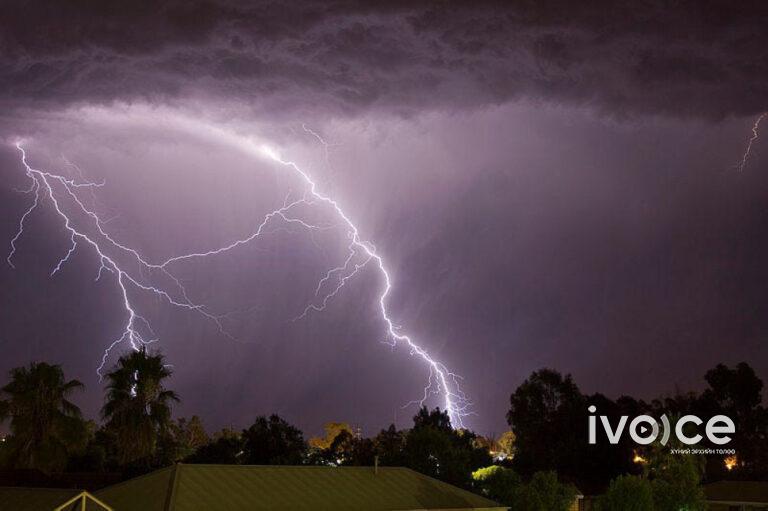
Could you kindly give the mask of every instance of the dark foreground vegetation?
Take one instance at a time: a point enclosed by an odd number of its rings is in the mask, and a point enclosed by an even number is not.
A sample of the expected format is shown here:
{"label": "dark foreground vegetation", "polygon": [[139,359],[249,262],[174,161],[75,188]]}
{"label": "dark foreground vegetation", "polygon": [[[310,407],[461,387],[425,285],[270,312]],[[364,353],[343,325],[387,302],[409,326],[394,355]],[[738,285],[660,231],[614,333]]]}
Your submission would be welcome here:
{"label": "dark foreground vegetation", "polygon": [[[325,437],[305,439],[302,432],[277,415],[261,416],[243,430],[224,429],[209,435],[198,416],[173,419],[171,406],[180,399],[167,385],[171,374],[161,354],[141,351],[124,355],[106,376],[105,401],[99,422],[84,419],[72,399],[83,383],[66,378],[60,366],[41,362],[11,370],[10,379],[0,390],[0,422],[9,422],[10,434],[0,442],[0,484],[83,485],[84,473],[94,487],[176,463],[366,465],[405,466],[447,482],[486,495],[517,510],[566,511],[578,493],[601,496],[595,504],[602,510],[696,510],[705,508],[701,483],[723,479],[768,480],[768,414],[762,404],[762,382],[746,363],[732,368],[720,365],[705,373],[707,387],[702,393],[679,394],[647,402],[624,396],[614,401],[600,394],[584,395],[570,377],[548,369],[534,372],[511,396],[507,419],[511,429],[498,438],[487,438],[466,430],[454,430],[445,411],[422,409],[414,416],[412,428],[399,431],[393,424],[369,439],[361,436],[345,423],[327,423]],[[676,445],[639,447],[625,434],[616,446],[604,439],[593,446],[587,442],[588,411],[592,404],[615,425],[622,415],[680,416],[692,413],[704,418],[725,413],[737,423],[737,433],[728,447],[736,450],[736,456],[703,456],[671,454]]]}

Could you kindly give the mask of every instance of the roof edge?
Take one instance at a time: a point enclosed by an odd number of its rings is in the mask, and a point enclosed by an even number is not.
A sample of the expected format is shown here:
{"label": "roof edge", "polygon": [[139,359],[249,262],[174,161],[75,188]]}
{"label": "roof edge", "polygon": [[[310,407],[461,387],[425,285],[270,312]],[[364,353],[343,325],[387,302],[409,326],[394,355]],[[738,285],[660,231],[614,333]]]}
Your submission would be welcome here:
{"label": "roof edge", "polygon": [[507,507],[502,505],[490,498],[472,492],[460,487],[422,473],[410,468],[404,467],[398,467],[412,473],[421,478],[436,482],[440,485],[447,486],[460,493],[462,493],[472,497],[484,499],[489,505],[482,508],[471,508],[469,509],[482,510],[510,509]]}
{"label": "roof edge", "polygon": [[163,507],[164,511],[171,511],[174,507],[177,493],[178,481],[180,477],[181,463],[176,463],[171,467],[171,471],[172,470],[168,485],[168,490],[166,493],[166,500]]}
{"label": "roof edge", "polygon": [[156,475],[161,472],[168,470],[172,470],[174,466],[170,466],[154,470],[145,474],[130,478],[111,485],[109,485],[92,493],[95,495],[100,493],[106,490],[110,490],[117,487]]}

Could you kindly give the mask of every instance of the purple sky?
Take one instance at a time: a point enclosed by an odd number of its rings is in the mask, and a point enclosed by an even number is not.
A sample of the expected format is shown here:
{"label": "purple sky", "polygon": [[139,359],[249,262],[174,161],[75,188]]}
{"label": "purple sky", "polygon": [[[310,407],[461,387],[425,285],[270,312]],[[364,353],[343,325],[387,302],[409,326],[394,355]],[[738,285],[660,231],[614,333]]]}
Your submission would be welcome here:
{"label": "purple sky", "polygon": [[[84,198],[107,220],[109,234],[155,261],[221,246],[246,235],[300,183],[284,167],[237,150],[179,117],[262,140],[314,176],[322,192],[336,199],[388,264],[394,285],[389,301],[391,316],[432,355],[461,376],[475,413],[466,423],[481,433],[502,432],[510,394],[532,371],[547,366],[572,374],[584,391],[645,397],[702,387],[703,373],[717,363],[749,362],[763,379],[768,378],[766,261],[768,257],[768,149],[759,138],[742,173],[737,169],[754,121],[768,106],[768,46],[763,35],[768,9],[747,1],[732,9],[694,3],[613,6],[549,2],[463,5],[401,3],[382,8],[331,3],[241,8],[227,2],[168,4],[159,8],[126,7],[104,12],[97,1],[76,7],[26,3],[0,22],[0,102],[4,106],[0,124],[0,240],[10,241],[31,198],[13,190],[29,186],[13,142],[22,136],[34,167],[71,173],[63,158],[78,165],[87,178],[107,184]],[[234,312],[224,322],[236,341],[221,335],[210,321],[137,292],[134,300],[160,337],[159,347],[174,366],[172,385],[183,397],[178,415],[200,414],[209,427],[246,426],[258,414],[277,412],[314,434],[329,420],[349,421],[370,435],[394,420],[405,427],[416,409],[401,406],[420,397],[428,374],[425,364],[402,347],[390,349],[376,306],[383,279],[367,266],[320,312],[292,322],[306,306],[320,277],[346,257],[342,230],[278,232],[220,256],[178,265],[176,272],[193,298],[217,313]],[[68,235],[46,202],[30,218],[15,257],[16,269],[0,264],[0,372],[35,359],[58,363],[88,387],[78,401],[88,415],[96,416],[103,397],[96,373],[104,348],[120,334],[125,315],[113,276],[94,282],[99,265],[93,251],[82,246],[56,277],[48,274],[68,248]],[[318,224],[339,221],[327,211],[303,211]],[[322,135],[327,149],[303,125]]]}

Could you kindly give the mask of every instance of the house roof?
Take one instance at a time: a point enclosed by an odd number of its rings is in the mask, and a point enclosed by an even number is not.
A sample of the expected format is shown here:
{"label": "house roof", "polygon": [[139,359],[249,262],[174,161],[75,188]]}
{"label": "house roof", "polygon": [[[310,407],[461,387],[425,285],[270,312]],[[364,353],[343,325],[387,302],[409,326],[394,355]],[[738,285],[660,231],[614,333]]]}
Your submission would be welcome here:
{"label": "house roof", "polygon": [[704,489],[707,501],[711,502],[734,503],[745,503],[768,504],[768,482],[748,481],[721,481],[705,485]]}
{"label": "house roof", "polygon": [[23,511],[50,511],[63,504],[72,498],[81,493],[81,490],[67,489],[31,488],[7,487],[0,487],[0,509],[4,510]]}
{"label": "house roof", "polygon": [[332,510],[337,511],[366,509],[371,511],[440,510],[506,510],[495,502],[405,468],[381,467],[376,472],[370,467],[262,466],[214,465],[195,465],[179,464],[104,489],[96,493],[97,497],[120,511],[190,511],[199,509],[237,511],[280,510]]}

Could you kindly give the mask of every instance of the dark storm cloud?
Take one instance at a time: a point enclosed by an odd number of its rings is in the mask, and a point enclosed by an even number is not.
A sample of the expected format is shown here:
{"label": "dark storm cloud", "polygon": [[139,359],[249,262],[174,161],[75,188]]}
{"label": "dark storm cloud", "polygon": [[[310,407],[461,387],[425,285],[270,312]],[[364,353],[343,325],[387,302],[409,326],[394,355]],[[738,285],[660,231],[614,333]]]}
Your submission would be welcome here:
{"label": "dark storm cloud", "polygon": [[572,104],[587,104],[617,115],[644,113],[715,118],[753,114],[768,109],[768,47],[764,30],[768,23],[768,6],[763,2],[606,2],[519,1],[500,4],[477,2],[391,2],[376,6],[352,2],[257,3],[199,2],[19,2],[6,8],[0,22],[0,96],[8,106],[54,107],[81,102],[146,99],[197,98],[246,102],[256,110],[319,111],[350,113],[379,108],[407,113],[425,108],[456,108],[485,106],[523,97]]}

